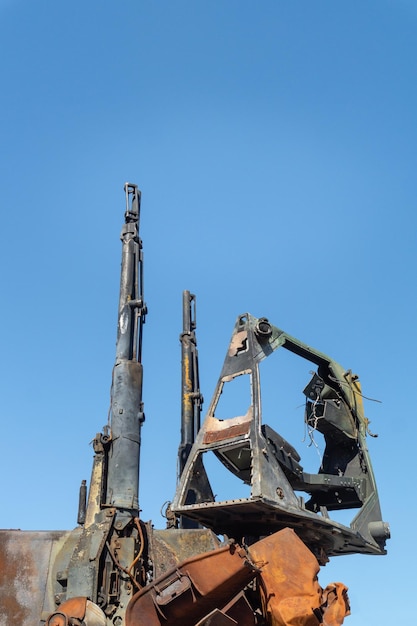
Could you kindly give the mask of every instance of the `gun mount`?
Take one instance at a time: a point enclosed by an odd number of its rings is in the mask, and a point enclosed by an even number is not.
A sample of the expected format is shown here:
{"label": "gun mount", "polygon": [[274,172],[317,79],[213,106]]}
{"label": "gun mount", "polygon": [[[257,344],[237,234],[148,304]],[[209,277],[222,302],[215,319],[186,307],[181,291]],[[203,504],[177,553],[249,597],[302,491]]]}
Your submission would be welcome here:
{"label": "gun mount", "polygon": [[[389,528],[382,520],[376,485],[366,444],[367,426],[358,379],[327,356],[298,341],[264,319],[241,314],[237,321],[218,382],[204,422],[200,424],[202,397],[200,389],[196,340],[196,297],[186,290],[183,295],[181,438],[178,455],[178,483],[166,530],[156,530],[139,518],[139,469],[141,428],[144,420],[142,397],[142,332],[147,310],[144,302],[142,241],[139,236],[140,193],[136,185],[125,184],[125,222],[121,232],[122,256],[115,366],[112,375],[110,422],[93,438],[94,456],[88,495],[86,481],[81,484],[77,528],[71,531],[36,532],[0,531],[0,624],[19,626],[155,626],[208,626],[317,625],[339,626],[350,610],[345,587],[340,582],[322,590],[317,581],[318,566],[332,556],[349,553],[384,554]],[[259,363],[280,347],[317,366],[310,382],[304,387],[306,424],[324,435],[326,446],[318,473],[305,472],[298,451],[262,419]],[[205,465],[206,454],[213,454],[231,474],[250,487],[250,497],[216,501]],[[243,375],[250,382],[250,404],[244,415],[217,416],[217,408],[225,386]],[[358,510],[349,527],[331,519],[329,512],[341,509]]]}
{"label": "gun mount", "polygon": [[[239,538],[264,536],[287,527],[293,528],[318,558],[350,553],[384,554],[385,539],[389,536],[388,526],[382,520],[376,485],[366,444],[368,422],[364,414],[361,389],[358,378],[325,355],[304,344],[273,325],[265,318],[256,319],[247,313],[238,317],[217,386],[206,417],[190,453],[172,507],[175,513],[194,519],[218,533]],[[322,462],[317,474],[304,472],[298,452],[275,430],[262,422],[261,391],[259,363],[279,348],[283,348],[316,365],[318,369],[304,390],[306,396],[305,419],[308,425],[324,434],[326,445]],[[210,483],[204,465],[204,457],[212,452],[234,474],[251,488],[250,497],[217,502],[208,487]],[[241,376],[249,378],[251,403],[244,415],[216,418],[216,410],[225,387]],[[330,519],[329,510],[359,509],[349,528]],[[205,497],[201,497],[200,484],[205,484]],[[310,496],[307,502],[297,492]]]}

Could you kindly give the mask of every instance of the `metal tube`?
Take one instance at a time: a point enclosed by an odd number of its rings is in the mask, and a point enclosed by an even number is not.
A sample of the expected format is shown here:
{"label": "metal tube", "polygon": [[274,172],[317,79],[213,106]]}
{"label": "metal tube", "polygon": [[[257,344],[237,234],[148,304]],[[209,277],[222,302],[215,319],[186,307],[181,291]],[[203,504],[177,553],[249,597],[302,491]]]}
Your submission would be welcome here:
{"label": "metal tube", "polygon": [[108,455],[108,461],[106,505],[129,510],[138,516],[139,506],[138,498],[139,478],[140,438],[141,425],[144,420],[142,400],[142,377],[141,348],[142,325],[146,314],[146,307],[143,300],[142,281],[142,243],[139,237],[140,193],[136,185],[125,183],[126,202],[125,223],[121,232],[122,254],[118,325],[116,347],[116,359],[113,371],[111,395],[111,439]]}
{"label": "metal tube", "polygon": [[79,505],[78,509],[77,522],[79,525],[83,525],[85,523],[86,517],[87,493],[87,489],[86,480],[82,480],[80,487],[79,496]]}
{"label": "metal tube", "polygon": [[[195,331],[196,327],[196,297],[188,291],[183,291],[183,331],[180,336],[182,356],[182,384],[181,407],[181,441],[178,453],[178,481],[184,470],[193,445],[200,427],[200,420],[201,408],[203,400],[199,386],[198,355]],[[180,515],[179,524],[180,528],[199,528],[199,523]],[[201,492],[189,490],[190,503],[203,500]]]}

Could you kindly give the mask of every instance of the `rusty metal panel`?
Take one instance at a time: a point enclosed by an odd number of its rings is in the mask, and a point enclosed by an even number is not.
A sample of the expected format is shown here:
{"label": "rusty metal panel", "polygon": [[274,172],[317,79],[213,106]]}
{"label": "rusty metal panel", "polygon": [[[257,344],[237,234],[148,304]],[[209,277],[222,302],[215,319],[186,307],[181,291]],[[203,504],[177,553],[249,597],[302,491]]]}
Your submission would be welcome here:
{"label": "rusty metal panel", "polygon": [[0,626],[34,626],[38,624],[42,611],[47,590],[47,579],[50,562],[69,534],[65,531],[43,531],[37,532],[14,530],[0,530]]}
{"label": "rusty metal panel", "polygon": [[[250,422],[245,422],[241,424],[233,424],[228,427],[216,430],[211,430],[206,432],[204,436],[203,443],[206,444],[236,437],[242,435],[248,434],[250,429]],[[218,422],[223,426],[224,422]]]}
{"label": "rusty metal panel", "polygon": [[329,626],[340,626],[350,611],[346,587],[340,583],[331,584],[323,591],[318,581],[319,564],[313,554],[289,527],[251,545],[249,549],[250,556],[260,570],[263,612],[269,626],[318,626],[322,624]]}
{"label": "rusty metal panel", "polygon": [[151,544],[150,551],[154,567],[154,577],[160,577],[183,561],[198,554],[212,550],[219,547],[220,543],[215,534],[211,531],[207,529],[190,529],[186,530],[178,529],[170,529],[168,530],[153,530],[148,537]]}
{"label": "rusty metal panel", "polygon": [[195,626],[235,626],[239,623],[237,621],[224,614],[224,612],[217,609],[214,609],[211,613],[198,622]]}
{"label": "rusty metal panel", "polygon": [[126,626],[177,626],[192,626],[216,609],[222,608],[255,577],[255,573],[248,560],[246,551],[236,545],[229,545],[187,560],[137,593],[130,602],[126,611]]}

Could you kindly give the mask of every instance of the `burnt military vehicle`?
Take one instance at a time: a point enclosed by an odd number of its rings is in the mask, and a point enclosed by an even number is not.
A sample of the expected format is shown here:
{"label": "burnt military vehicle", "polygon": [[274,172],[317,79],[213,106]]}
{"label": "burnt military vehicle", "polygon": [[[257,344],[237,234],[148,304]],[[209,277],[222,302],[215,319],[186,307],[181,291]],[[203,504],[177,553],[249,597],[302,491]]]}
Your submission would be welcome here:
{"label": "burnt military vehicle", "polygon": [[[356,553],[383,555],[390,528],[382,519],[377,490],[366,443],[367,427],[359,378],[322,353],[302,343],[265,319],[245,313],[237,318],[216,389],[202,425],[196,337],[195,296],[185,290],[183,295],[181,435],[177,491],[167,511],[167,529],[157,530],[140,519],[138,498],[141,425],[144,418],[142,399],[142,334],[146,311],[143,292],[143,250],[139,234],[140,193],[136,185],[125,184],[126,210],[121,236],[122,250],[120,295],[115,365],[112,374],[110,423],[94,438],[94,457],[90,483],[81,485],[77,529],[51,532],[0,531],[0,626],[187,626],[316,625],[338,626],[350,612],[346,589],[340,582],[322,589],[317,580],[318,567],[333,556]],[[298,452],[279,432],[262,421],[260,363],[278,350],[290,352],[315,368],[304,389],[306,429],[324,435],[325,451],[317,473],[306,472]],[[247,496],[216,500],[207,468],[207,458],[212,457],[250,490]],[[218,411],[219,401],[228,386],[242,376],[250,389],[247,409],[226,415]],[[348,526],[331,518],[333,511],[355,509],[355,516]]]}

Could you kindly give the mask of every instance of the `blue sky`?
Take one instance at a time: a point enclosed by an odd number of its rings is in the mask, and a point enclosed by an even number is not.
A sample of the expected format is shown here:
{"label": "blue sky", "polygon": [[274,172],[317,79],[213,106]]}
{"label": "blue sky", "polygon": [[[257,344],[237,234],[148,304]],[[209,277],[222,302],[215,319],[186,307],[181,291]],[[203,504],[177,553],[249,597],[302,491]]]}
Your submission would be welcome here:
{"label": "blue sky", "polygon": [[[76,2],[0,0],[1,162],[0,200],[2,209],[0,255],[3,304],[0,323],[3,438],[0,472],[3,477],[1,527],[29,529],[63,529],[75,526],[79,482],[90,475],[93,436],[106,423],[115,343],[124,181],[136,182],[142,190],[142,234],[145,252],[145,295],[149,310],[144,339],[144,396],[146,420],[142,433],[140,499],[143,516],[161,527],[160,506],[174,495],[179,434],[181,290],[196,292],[202,391],[208,405],[237,315],[247,311],[263,317],[360,374],[364,393],[382,403],[366,402],[365,411],[379,437],[368,441],[384,514],[392,529],[388,557],[339,557],[321,571],[320,584],[339,579],[349,586],[353,614],[345,622],[351,626],[410,622],[405,600],[412,589],[406,565],[417,557],[412,528],[417,509],[411,489],[416,445],[415,411],[416,283],[417,7],[411,0],[260,2],[236,0],[138,2],[133,0]],[[294,419],[302,421],[302,394],[293,401]],[[291,441],[301,452],[306,443]]]}

